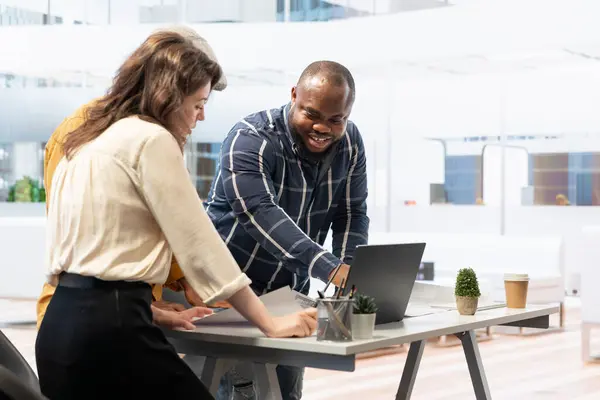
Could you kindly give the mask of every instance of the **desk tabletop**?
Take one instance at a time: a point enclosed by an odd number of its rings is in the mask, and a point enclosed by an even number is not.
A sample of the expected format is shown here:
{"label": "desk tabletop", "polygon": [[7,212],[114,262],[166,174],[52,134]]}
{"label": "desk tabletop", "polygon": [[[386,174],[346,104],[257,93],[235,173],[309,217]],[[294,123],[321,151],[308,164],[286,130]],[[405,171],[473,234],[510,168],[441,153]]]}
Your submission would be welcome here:
{"label": "desk tabletop", "polygon": [[343,342],[316,341],[316,335],[305,338],[287,338],[283,339],[267,338],[256,328],[248,324],[208,325],[198,326],[195,331],[171,330],[165,330],[167,337],[188,341],[196,341],[234,344],[238,345],[336,355],[348,355],[357,354],[382,348],[466,331],[485,328],[491,326],[512,323],[553,314],[559,311],[558,306],[540,305],[528,305],[527,309],[519,309],[499,308],[479,311],[473,316],[460,315],[456,310],[447,311],[416,317],[408,317],[400,322],[377,326],[372,339]]}

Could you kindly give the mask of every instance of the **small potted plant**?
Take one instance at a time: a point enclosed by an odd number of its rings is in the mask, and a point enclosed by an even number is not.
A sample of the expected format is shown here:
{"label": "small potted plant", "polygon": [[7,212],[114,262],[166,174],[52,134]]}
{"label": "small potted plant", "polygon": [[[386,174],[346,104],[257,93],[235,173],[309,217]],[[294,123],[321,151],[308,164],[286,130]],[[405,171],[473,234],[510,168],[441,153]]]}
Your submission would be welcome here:
{"label": "small potted plant", "polygon": [[474,315],[478,306],[478,300],[481,294],[476,274],[472,268],[464,268],[459,270],[456,280],[455,294],[458,312],[462,315]]}
{"label": "small potted plant", "polygon": [[374,298],[357,293],[354,297],[353,313],[351,321],[352,333],[353,339],[368,339],[372,338],[375,325],[377,307]]}

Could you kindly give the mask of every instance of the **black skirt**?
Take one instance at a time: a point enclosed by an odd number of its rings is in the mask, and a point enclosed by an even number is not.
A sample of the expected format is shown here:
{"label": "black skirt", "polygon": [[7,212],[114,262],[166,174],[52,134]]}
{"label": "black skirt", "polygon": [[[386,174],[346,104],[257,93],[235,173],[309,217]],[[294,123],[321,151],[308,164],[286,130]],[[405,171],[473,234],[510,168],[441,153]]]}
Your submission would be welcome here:
{"label": "black skirt", "polygon": [[140,282],[111,282],[78,275],[63,274],[43,320],[36,341],[36,362],[42,393],[51,400],[132,399],[213,399],[212,395],[193,372],[180,358],[161,330],[152,321],[151,305],[152,295],[150,286]]}

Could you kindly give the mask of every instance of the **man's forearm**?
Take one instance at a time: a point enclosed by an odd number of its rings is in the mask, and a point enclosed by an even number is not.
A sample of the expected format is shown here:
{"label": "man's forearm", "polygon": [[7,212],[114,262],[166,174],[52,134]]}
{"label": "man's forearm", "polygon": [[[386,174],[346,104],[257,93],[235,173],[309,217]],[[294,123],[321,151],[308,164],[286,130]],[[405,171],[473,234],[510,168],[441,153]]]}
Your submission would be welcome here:
{"label": "man's forearm", "polygon": [[[238,219],[246,231],[266,250],[284,264],[286,268],[295,272],[298,268],[308,270],[309,275],[325,281],[330,272],[342,262],[328,251],[324,249],[305,234],[289,217],[282,209],[273,204],[258,203],[257,207],[238,213]],[[241,205],[236,205],[233,209],[238,210]]]}
{"label": "man's forearm", "polygon": [[333,254],[340,258],[344,263],[351,264],[357,247],[368,243],[368,239],[369,219],[366,214],[356,213],[350,217],[349,223],[345,217],[341,217],[333,226],[332,244],[333,246]]}

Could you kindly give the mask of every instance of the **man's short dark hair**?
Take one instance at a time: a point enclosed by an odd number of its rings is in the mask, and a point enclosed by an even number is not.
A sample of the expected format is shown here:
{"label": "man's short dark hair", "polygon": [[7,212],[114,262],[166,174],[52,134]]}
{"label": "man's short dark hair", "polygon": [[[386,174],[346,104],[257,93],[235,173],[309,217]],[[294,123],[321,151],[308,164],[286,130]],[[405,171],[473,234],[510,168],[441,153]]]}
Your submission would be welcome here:
{"label": "man's short dark hair", "polygon": [[316,61],[310,64],[302,73],[298,81],[298,85],[313,77],[318,76],[322,76],[331,81],[334,85],[338,86],[347,85],[350,92],[350,96],[349,100],[353,102],[355,98],[355,83],[352,75],[346,67],[336,62],[323,60],[324,61]]}

